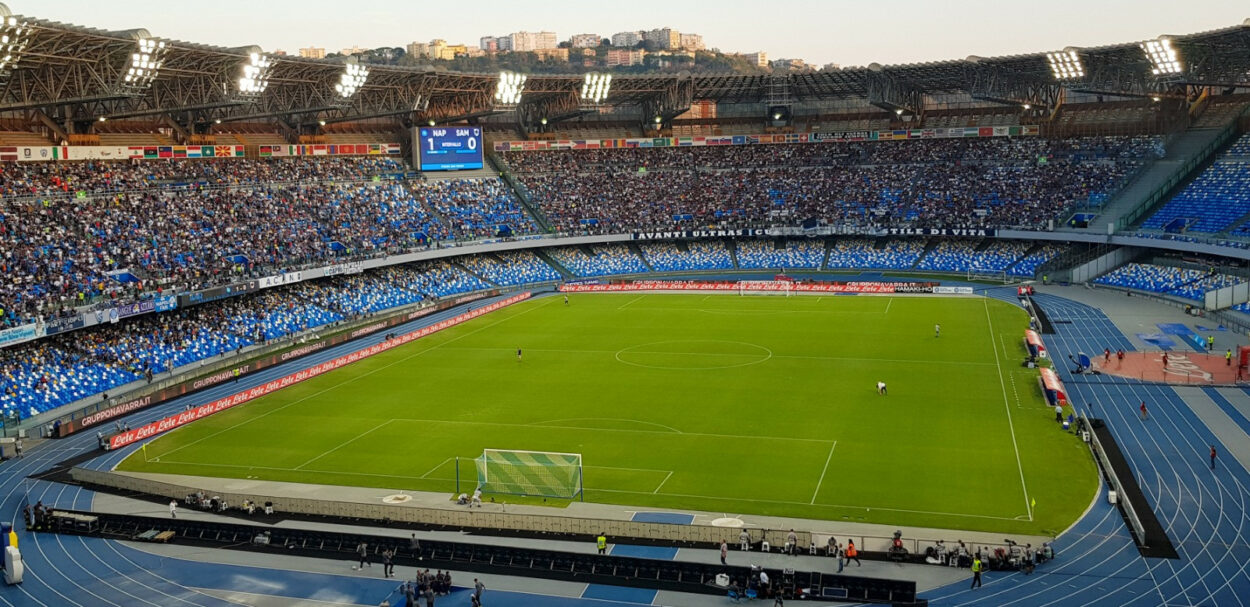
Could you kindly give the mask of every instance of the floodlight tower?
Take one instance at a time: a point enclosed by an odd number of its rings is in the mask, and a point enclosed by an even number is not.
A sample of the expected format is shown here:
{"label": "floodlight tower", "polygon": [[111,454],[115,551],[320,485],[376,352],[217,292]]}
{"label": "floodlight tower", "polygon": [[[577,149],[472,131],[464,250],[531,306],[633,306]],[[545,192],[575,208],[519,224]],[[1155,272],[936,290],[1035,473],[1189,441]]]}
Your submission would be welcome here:
{"label": "floodlight tower", "polygon": [[496,90],[493,98],[496,108],[508,110],[514,110],[521,101],[527,79],[527,75],[502,70],[497,81]]}
{"label": "floodlight tower", "polygon": [[592,73],[587,73],[584,78],[579,98],[583,107],[595,108],[607,99],[610,93],[612,76],[610,74]]}
{"label": "floodlight tower", "polygon": [[367,82],[369,74],[369,68],[361,64],[353,57],[345,64],[343,72],[334,87],[336,98],[344,104],[350,101]]}
{"label": "floodlight tower", "polygon": [[235,94],[243,101],[255,101],[264,93],[268,86],[273,67],[273,60],[258,47],[253,46],[245,48],[246,58],[240,64],[239,76],[235,85]]}
{"label": "floodlight tower", "polygon": [[26,20],[12,14],[6,5],[0,3],[0,81],[6,80],[13,70],[20,62],[30,40],[30,27]]}
{"label": "floodlight tower", "polygon": [[147,30],[140,29],[128,32],[135,41],[135,47],[126,59],[126,68],[116,86],[121,93],[130,96],[142,95],[149,89],[159,73],[169,49],[167,41],[152,37]]}

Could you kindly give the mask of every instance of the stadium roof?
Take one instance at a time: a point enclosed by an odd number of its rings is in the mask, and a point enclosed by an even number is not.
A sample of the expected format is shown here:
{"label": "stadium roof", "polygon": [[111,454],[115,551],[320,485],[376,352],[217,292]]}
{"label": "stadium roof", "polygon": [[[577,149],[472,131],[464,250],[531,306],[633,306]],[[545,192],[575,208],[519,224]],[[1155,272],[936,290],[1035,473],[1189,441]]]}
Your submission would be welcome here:
{"label": "stadium roof", "polygon": [[[149,85],[133,86],[127,81],[139,42],[154,35],[142,29],[114,32],[20,16],[9,18],[7,8],[0,4],[1,27],[17,46],[8,48],[15,61],[0,65],[0,111],[62,123],[142,116],[169,120],[178,125],[280,117],[291,125],[402,115],[416,119],[446,121],[489,114],[496,110],[493,94],[500,75],[369,64],[367,80],[356,94],[345,98],[336,95],[335,84],[343,75],[347,59],[315,60],[283,56],[269,57],[266,88],[241,94],[237,85],[253,55],[265,56],[259,47],[229,48],[166,39]],[[1128,97],[1181,94],[1186,86],[1250,87],[1250,19],[1234,27],[1169,37],[1183,67],[1179,73],[1158,75],[1139,42],[1071,49],[1082,63],[1083,76],[1061,83],[1052,72],[1046,53],[885,66],[877,65],[820,71],[764,75],[683,73],[613,77],[606,105],[640,105],[645,115],[675,116],[697,99],[726,103],[810,103],[830,100],[861,99],[887,109],[921,110],[926,96],[953,93],[999,103],[1052,103],[1063,88]],[[578,98],[583,75],[530,75],[520,104],[535,116],[585,111]]]}

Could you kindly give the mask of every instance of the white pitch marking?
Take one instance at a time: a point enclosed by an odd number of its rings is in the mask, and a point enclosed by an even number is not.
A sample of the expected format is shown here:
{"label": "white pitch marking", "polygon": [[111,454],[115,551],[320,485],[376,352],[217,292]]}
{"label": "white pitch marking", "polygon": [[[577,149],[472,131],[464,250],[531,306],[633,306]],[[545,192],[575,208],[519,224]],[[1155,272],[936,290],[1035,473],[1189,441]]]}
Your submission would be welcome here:
{"label": "white pitch marking", "polygon": [[984,299],[983,303],[986,314],[992,348],[995,354],[996,364],[1004,400],[1004,406],[1007,414],[1012,441],[1023,492],[1026,509],[1030,521],[1033,520],[1031,506],[1014,428],[1007,391],[1000,360],[998,349],[998,344],[994,343],[994,333],[991,316],[988,307],[988,299]]}
{"label": "white pitch marking", "polygon": [[819,480],[811,501],[810,504],[814,505],[821,486],[826,475],[828,467],[837,444],[835,439],[831,447]]}
{"label": "white pitch marking", "polygon": [[666,476],[652,493],[657,495],[660,490],[673,474],[673,471],[669,471],[667,476]]}

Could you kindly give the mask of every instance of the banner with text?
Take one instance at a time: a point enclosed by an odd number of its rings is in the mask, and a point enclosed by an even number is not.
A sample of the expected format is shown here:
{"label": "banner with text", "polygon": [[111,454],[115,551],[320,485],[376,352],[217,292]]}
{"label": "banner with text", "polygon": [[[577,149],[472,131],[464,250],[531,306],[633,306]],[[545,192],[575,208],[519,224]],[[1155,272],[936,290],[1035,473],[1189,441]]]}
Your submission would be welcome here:
{"label": "banner with text", "polygon": [[967,127],[874,131],[856,131],[825,133],[798,133],[751,135],[680,137],[580,140],[516,141],[495,142],[494,151],[524,151],[685,147],[697,147],[730,145],[830,143],[831,142],[986,137],[1039,136],[1041,130],[1036,124],[1004,127]]}
{"label": "banner with text", "polygon": [[939,282],[813,282],[763,281],[672,281],[644,280],[624,283],[602,284],[565,284],[559,289],[564,292],[614,292],[647,291],[778,292],[895,294],[915,293],[941,293],[945,294],[972,293],[971,287],[941,287]]}

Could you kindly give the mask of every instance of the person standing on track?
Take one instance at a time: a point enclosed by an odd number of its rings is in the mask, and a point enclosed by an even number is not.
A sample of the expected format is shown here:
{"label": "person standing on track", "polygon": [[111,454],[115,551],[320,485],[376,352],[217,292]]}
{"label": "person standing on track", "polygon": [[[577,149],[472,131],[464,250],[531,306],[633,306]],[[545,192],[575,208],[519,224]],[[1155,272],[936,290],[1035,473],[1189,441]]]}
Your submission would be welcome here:
{"label": "person standing on track", "polygon": [[1168,365],[1168,355],[1166,351],[1164,351],[1162,355],[1162,364],[1164,369],[1166,370]]}
{"label": "person standing on track", "polygon": [[1225,359],[1226,357],[1226,366],[1231,366],[1232,354],[1231,348],[1230,349],[1226,350]]}
{"label": "person standing on track", "polygon": [[177,504],[176,500],[172,500],[169,504],[169,511],[172,518],[176,518]]}
{"label": "person standing on track", "polygon": [[599,555],[605,555],[607,546],[607,539],[605,534],[601,532],[596,540],[596,545]]}
{"label": "person standing on track", "polygon": [[982,579],[981,577],[983,569],[983,564],[979,556],[973,559],[972,569],[973,577],[970,589],[981,587],[982,583]]}
{"label": "person standing on track", "polygon": [[1212,444],[1210,447],[1210,467],[1213,471],[1215,469],[1216,465],[1215,465],[1217,454],[1216,448]]}
{"label": "person standing on track", "polygon": [[1140,414],[1143,421],[1148,419],[1148,414],[1147,407],[1145,401],[1142,401],[1140,407]]}
{"label": "person standing on track", "polygon": [[1213,351],[1214,343],[1214,336],[1210,334],[1207,338],[1207,348],[1208,352]]}
{"label": "person standing on track", "polygon": [[1111,353],[1111,352],[1109,348],[1105,348],[1104,351],[1104,364],[1109,364]]}
{"label": "person standing on track", "polygon": [[851,560],[854,560],[858,566],[863,567],[858,557],[858,551],[852,538],[848,542],[845,552],[845,560],[848,565]]}
{"label": "person standing on track", "polygon": [[723,566],[727,566],[728,545],[726,540],[722,538],[722,542],[720,548],[720,560]]}

